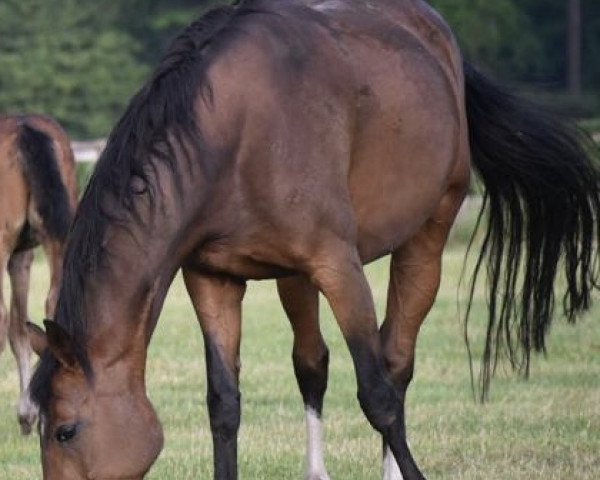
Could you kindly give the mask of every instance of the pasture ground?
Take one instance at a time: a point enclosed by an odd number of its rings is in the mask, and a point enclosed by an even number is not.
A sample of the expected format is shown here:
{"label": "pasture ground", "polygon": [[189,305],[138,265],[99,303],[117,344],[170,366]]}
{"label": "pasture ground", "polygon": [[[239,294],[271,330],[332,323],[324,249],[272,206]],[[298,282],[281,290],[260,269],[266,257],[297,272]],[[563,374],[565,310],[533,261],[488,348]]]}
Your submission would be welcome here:
{"label": "pasture ground", "polygon": [[[472,400],[466,354],[457,309],[457,286],[464,250],[457,242],[447,249],[443,284],[436,305],[423,328],[418,349],[416,375],[408,396],[408,428],[414,455],[430,479],[590,480],[600,478],[600,312],[598,306],[574,328],[559,320],[552,329],[548,358],[535,357],[531,380],[527,382],[499,369],[488,405],[481,406]],[[272,282],[252,283],[246,296],[242,353],[242,386],[243,414],[239,450],[241,479],[302,479],[304,467],[304,430],[302,405],[293,374],[290,356],[292,339]],[[151,346],[148,365],[148,390],[165,428],[165,448],[148,479],[210,479],[212,470],[212,449],[204,400],[206,387],[201,336],[179,277],[172,287]],[[337,327],[323,301],[323,329],[331,350],[330,382],[325,408],[327,463],[332,479],[380,479],[380,440],[364,419],[355,398],[355,382],[350,359]],[[17,377],[13,358],[7,350],[0,359],[0,479],[20,480],[41,478],[37,438],[21,438],[16,421]],[[32,275],[31,316],[39,321],[48,277],[45,263],[38,258]],[[385,259],[367,268],[381,319],[386,295],[387,265]],[[482,292],[478,292],[472,325],[474,344],[478,346],[485,313]]]}

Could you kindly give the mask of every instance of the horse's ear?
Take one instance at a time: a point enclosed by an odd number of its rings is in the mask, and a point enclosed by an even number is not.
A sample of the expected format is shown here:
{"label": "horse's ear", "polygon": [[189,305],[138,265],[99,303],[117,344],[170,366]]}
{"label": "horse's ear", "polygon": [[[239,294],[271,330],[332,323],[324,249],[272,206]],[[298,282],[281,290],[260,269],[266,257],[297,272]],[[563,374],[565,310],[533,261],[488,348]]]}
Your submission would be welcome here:
{"label": "horse's ear", "polygon": [[73,343],[71,337],[60,325],[53,321],[49,320],[44,320],[44,325],[46,329],[47,347],[64,368],[75,369],[78,364]]}
{"label": "horse's ear", "polygon": [[48,346],[47,336],[43,329],[37,325],[31,322],[26,322],[26,327],[29,340],[32,348],[37,355],[41,356]]}

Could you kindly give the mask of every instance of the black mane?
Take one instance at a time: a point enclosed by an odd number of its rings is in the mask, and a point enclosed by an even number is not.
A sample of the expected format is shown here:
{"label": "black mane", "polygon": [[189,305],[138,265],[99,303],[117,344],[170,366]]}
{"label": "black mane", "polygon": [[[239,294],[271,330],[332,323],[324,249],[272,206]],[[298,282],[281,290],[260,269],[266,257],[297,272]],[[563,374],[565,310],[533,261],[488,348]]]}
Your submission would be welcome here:
{"label": "black mane", "polygon": [[[133,97],[125,112],[113,130],[83,196],[70,232],[64,264],[64,272],[55,321],[69,333],[77,349],[76,356],[89,378],[92,374],[86,351],[87,323],[85,312],[85,280],[102,266],[102,259],[107,253],[102,243],[108,226],[118,224],[127,214],[136,218],[134,198],[141,185],[149,193],[152,202],[158,187],[153,180],[156,165],[160,162],[168,166],[177,181],[179,174],[174,153],[181,150],[195,156],[203,147],[193,106],[200,94],[206,103],[212,100],[212,89],[206,74],[212,59],[236,38],[235,19],[257,11],[244,4],[220,7],[211,11],[185,29],[173,42],[146,85]],[[33,401],[44,411],[51,397],[50,381],[58,366],[56,359],[46,350],[33,377],[30,388]],[[111,198],[110,212],[105,206],[105,198]],[[137,180],[135,191],[130,187],[133,178]],[[196,152],[189,152],[190,145]]]}

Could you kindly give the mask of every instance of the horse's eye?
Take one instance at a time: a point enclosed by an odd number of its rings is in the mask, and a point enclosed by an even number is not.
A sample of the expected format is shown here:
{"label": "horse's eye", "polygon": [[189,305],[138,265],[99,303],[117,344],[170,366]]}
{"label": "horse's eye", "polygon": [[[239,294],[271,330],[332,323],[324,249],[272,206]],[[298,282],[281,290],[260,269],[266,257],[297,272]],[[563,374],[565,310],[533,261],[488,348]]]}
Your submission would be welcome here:
{"label": "horse's eye", "polygon": [[66,425],[59,427],[55,433],[55,439],[60,443],[64,443],[69,441],[74,438],[77,433],[77,425]]}

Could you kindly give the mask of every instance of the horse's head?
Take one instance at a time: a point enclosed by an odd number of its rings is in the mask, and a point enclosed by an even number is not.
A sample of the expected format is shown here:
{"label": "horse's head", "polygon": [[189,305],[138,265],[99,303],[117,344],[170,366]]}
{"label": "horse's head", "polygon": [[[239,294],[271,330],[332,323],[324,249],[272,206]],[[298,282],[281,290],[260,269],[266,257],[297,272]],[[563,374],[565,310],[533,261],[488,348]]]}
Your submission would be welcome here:
{"label": "horse's head", "polygon": [[30,336],[32,344],[38,355],[43,353],[41,366],[32,383],[34,398],[40,405],[40,421],[39,430],[44,479],[78,480],[83,479],[142,479],[158,456],[163,444],[162,430],[155,412],[145,393],[142,381],[134,381],[124,376],[120,366],[105,365],[101,375],[86,373],[77,358],[71,337],[55,322],[45,322],[46,332],[30,324]]}

